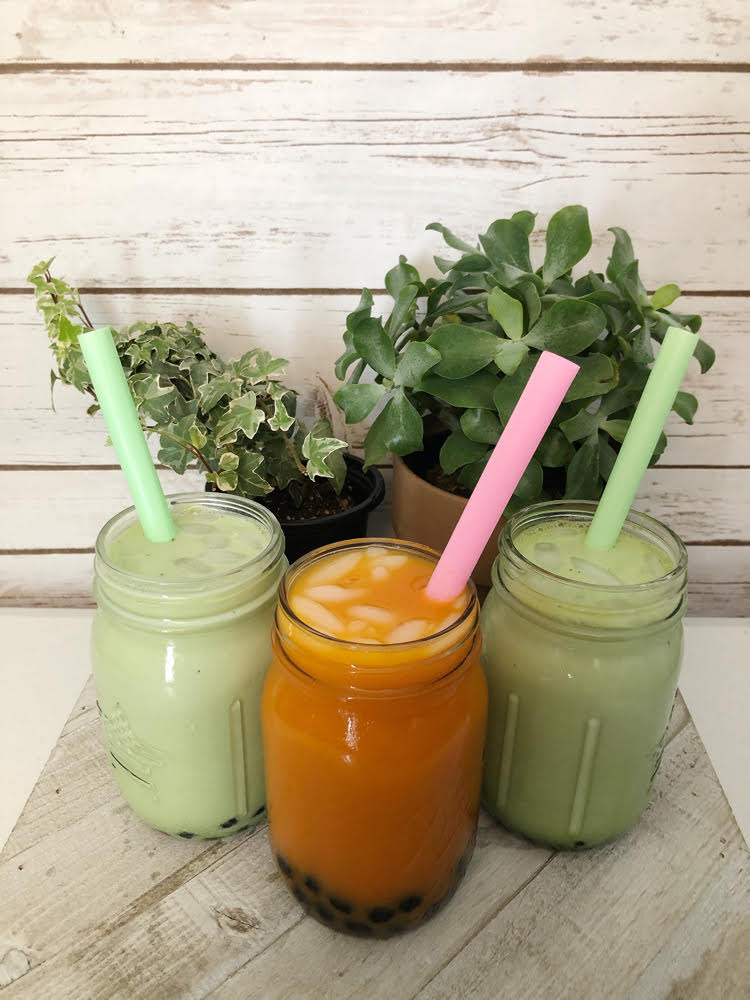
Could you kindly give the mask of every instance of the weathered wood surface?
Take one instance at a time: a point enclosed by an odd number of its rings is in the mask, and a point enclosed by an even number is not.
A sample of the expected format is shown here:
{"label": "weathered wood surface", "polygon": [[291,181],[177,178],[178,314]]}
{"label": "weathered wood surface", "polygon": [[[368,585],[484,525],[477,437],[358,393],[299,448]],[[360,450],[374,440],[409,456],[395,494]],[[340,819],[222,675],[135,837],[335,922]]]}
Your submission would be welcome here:
{"label": "weathered wood surface", "polygon": [[675,711],[651,806],[635,829],[615,844],[578,855],[559,854],[512,837],[483,815],[475,855],[465,881],[448,908],[420,930],[389,942],[370,943],[338,936],[305,917],[282,884],[270,856],[265,828],[221,842],[193,843],[170,839],[142,825],[118,796],[98,734],[92,684],[87,685],[0,859],[0,983],[4,997],[88,1000],[290,998],[328,998],[569,997],[745,997],[750,968],[746,939],[750,910],[750,858],[681,698]]}
{"label": "weathered wood surface", "polygon": [[286,0],[282,6],[272,0],[235,0],[230,4],[210,4],[197,0],[180,3],[180,16],[159,0],[111,0],[105,5],[78,3],[48,4],[41,13],[25,0],[4,0],[4,30],[0,38],[0,61],[26,64],[168,62],[235,62],[259,64],[279,62],[392,63],[426,64],[480,61],[491,63],[562,60],[650,60],[656,62],[747,61],[750,40],[743,0],[724,0],[718,5],[702,0],[670,0],[663,22],[657,21],[654,5],[623,0],[598,0],[596,5],[560,0],[543,12],[520,0],[456,3],[451,0],[414,0],[406,6],[398,0],[383,0],[375,7],[324,0]]}
{"label": "weathered wood surface", "polygon": [[186,72],[109,70],[9,73],[3,77],[3,99],[14,113],[4,118],[2,209],[5,237],[0,260],[0,286],[19,288],[31,262],[64,249],[59,264],[82,285],[105,287],[340,288],[381,287],[382,276],[403,251],[420,266],[430,261],[439,241],[423,227],[436,218],[470,237],[506,213],[530,206],[543,218],[572,201],[589,206],[599,263],[612,243],[606,227],[618,224],[630,229],[648,285],[677,280],[687,290],[747,289],[749,138],[746,73],[566,72],[555,74],[402,71],[248,70],[225,69]]}
{"label": "weathered wood surface", "polygon": [[[358,294],[265,295],[193,293],[152,294],[86,294],[85,305],[93,323],[121,328],[137,321],[171,320],[182,323],[190,319],[204,331],[208,344],[228,361],[255,346],[271,345],[275,354],[290,359],[287,382],[299,391],[308,410],[327,407],[336,422],[338,412],[327,404],[338,385],[333,372],[335,358],[341,353],[346,314],[356,308]],[[111,465],[115,461],[100,419],[91,420],[85,413],[87,402],[75,389],[58,385],[55,389],[55,411],[50,404],[49,372],[53,359],[40,315],[35,311],[31,294],[0,295],[0,328],[4,328],[4,363],[0,372],[0,396],[3,408],[3,433],[0,443],[0,465]],[[675,306],[682,312],[697,312],[703,316],[703,334],[717,350],[716,364],[703,376],[693,361],[683,387],[699,398],[699,409],[692,427],[673,414],[667,427],[670,442],[661,464],[676,466],[747,465],[750,452],[750,352],[747,348],[748,298],[683,296]],[[358,449],[363,441],[365,424],[347,427],[339,413],[336,431]],[[386,314],[393,300],[378,295],[375,313]],[[58,269],[73,281],[61,255]]]}

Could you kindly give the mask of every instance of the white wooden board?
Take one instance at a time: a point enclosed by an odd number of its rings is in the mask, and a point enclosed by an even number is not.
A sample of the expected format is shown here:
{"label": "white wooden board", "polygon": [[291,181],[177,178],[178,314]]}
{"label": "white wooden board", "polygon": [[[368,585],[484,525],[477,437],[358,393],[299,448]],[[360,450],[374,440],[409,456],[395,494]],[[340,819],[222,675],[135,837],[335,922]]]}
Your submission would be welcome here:
{"label": "white wooden board", "polygon": [[703,0],[670,0],[663,27],[651,4],[633,4],[628,0],[601,0],[594,6],[566,0],[531,7],[523,0],[457,3],[452,0],[383,0],[375,6],[337,3],[333,0],[245,0],[209,5],[201,0],[182,1],[177,18],[171,6],[154,0],[110,0],[106,5],[57,3],[38,8],[24,0],[4,0],[4,30],[0,38],[0,61],[37,64],[69,62],[98,63],[224,61],[260,64],[286,61],[353,63],[451,63],[480,60],[490,63],[586,59],[651,61],[746,60],[748,52],[748,27],[743,0],[723,0],[719,6]]}
{"label": "white wooden board", "polygon": [[10,74],[3,77],[3,100],[14,111],[5,118],[0,203],[6,239],[0,257],[0,286],[19,288],[32,262],[59,253],[62,267],[82,284],[104,287],[341,288],[378,287],[400,252],[424,267],[439,245],[435,233],[424,233],[425,224],[438,219],[469,237],[519,207],[537,209],[544,220],[560,206],[575,202],[589,206],[598,262],[612,242],[606,228],[618,224],[630,229],[648,286],[674,280],[687,290],[747,288],[748,134],[747,75],[740,73],[631,72],[535,74],[526,73],[290,70],[115,71],[109,70]]}
{"label": "white wooden board", "polygon": [[[341,353],[346,314],[356,307],[358,294],[248,295],[134,293],[130,294],[90,294],[83,297],[93,323],[121,328],[140,320],[171,320],[181,323],[191,319],[205,333],[208,344],[227,360],[255,346],[266,346],[290,361],[287,383],[303,394],[307,411],[327,406],[338,385],[333,372],[335,358]],[[55,387],[55,413],[50,404],[49,371],[53,360],[40,314],[35,311],[31,294],[0,295],[0,329],[4,329],[4,363],[0,369],[0,399],[3,412],[3,433],[0,439],[0,465],[110,465],[115,461],[111,449],[106,447],[101,421],[89,418],[85,412],[88,402],[71,387]],[[697,395],[700,407],[693,426],[674,416],[668,425],[669,447],[661,462],[670,465],[747,465],[750,452],[750,352],[747,348],[748,298],[683,297],[675,304],[682,312],[696,312],[704,316],[703,333],[718,353],[712,371],[702,376],[694,362],[683,387]],[[340,415],[335,429],[357,449],[361,444],[366,425],[345,426]],[[376,314],[389,309],[393,302],[384,295],[376,299]],[[67,271],[63,255],[56,271],[77,283],[77,277]]]}

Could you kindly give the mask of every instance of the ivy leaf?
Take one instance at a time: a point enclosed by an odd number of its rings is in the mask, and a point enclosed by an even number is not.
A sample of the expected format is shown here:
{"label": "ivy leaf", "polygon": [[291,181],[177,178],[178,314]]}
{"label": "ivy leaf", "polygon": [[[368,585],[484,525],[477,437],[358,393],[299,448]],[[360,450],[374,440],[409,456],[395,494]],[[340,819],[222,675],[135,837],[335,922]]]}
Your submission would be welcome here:
{"label": "ivy leaf", "polygon": [[491,410],[474,408],[465,410],[460,419],[461,428],[466,437],[475,442],[493,445],[498,441],[502,431],[502,426],[497,416]]}
{"label": "ivy leaf", "polygon": [[191,428],[196,424],[196,412],[189,412],[177,421],[162,425],[157,425],[153,429],[160,437],[160,446],[158,452],[158,460],[178,474],[183,474],[193,455],[188,446],[191,438]]}
{"label": "ivy leaf", "polygon": [[528,345],[543,350],[549,350],[566,357],[574,357],[597,340],[606,327],[606,318],[597,306],[579,299],[564,299],[556,302],[545,312],[522,340]]}
{"label": "ivy leaf", "polygon": [[597,499],[599,495],[599,440],[598,433],[592,433],[584,442],[573,457],[567,469],[565,493],[565,499]]}
{"label": "ivy leaf", "polygon": [[662,286],[654,292],[651,298],[651,303],[654,309],[662,309],[671,305],[681,294],[680,287],[673,283],[669,283]]}
{"label": "ivy leaf", "polygon": [[528,236],[519,224],[510,220],[496,220],[489,228],[487,232],[479,237],[482,247],[496,269],[497,275],[501,282],[511,284],[517,279],[531,272],[532,268],[529,253]]}
{"label": "ivy leaf", "polygon": [[415,407],[407,398],[403,388],[398,387],[374,422],[367,436],[365,444],[365,468],[383,459],[389,450],[399,455],[405,455],[422,449],[422,438],[423,432],[422,419]]}
{"label": "ivy leaf", "polygon": [[332,479],[335,475],[328,462],[329,458],[336,452],[342,451],[347,446],[345,442],[333,437],[316,435],[314,427],[304,439],[302,446],[302,452],[307,461],[305,472],[309,479],[313,480],[317,477]]}
{"label": "ivy leaf", "polygon": [[582,205],[571,205],[561,209],[551,217],[546,234],[546,254],[542,274],[545,283],[549,284],[562,275],[570,271],[574,265],[584,258],[591,248],[592,240],[587,211]]}
{"label": "ivy leaf", "polygon": [[257,452],[243,449],[239,456],[239,462],[237,468],[237,489],[243,496],[262,496],[271,491],[271,485],[258,471],[264,462],[263,456]]}
{"label": "ivy leaf", "polygon": [[431,373],[424,377],[416,389],[434,396],[443,401],[453,406],[489,409],[493,408],[493,393],[498,384],[498,377],[488,372],[479,372],[466,378],[460,379],[447,379]]}
{"label": "ivy leaf", "polygon": [[444,472],[449,475],[468,464],[477,461],[483,457],[487,450],[487,444],[471,440],[460,429],[452,432],[443,444],[440,450],[439,457],[440,464]]}
{"label": "ivy leaf", "polygon": [[210,412],[225,396],[232,400],[242,394],[243,382],[241,378],[227,374],[222,374],[207,379],[203,384],[196,387],[201,410],[205,413]]}
{"label": "ivy leaf", "polygon": [[416,268],[409,264],[405,255],[400,255],[398,264],[387,273],[385,277],[385,288],[394,300],[398,299],[400,292],[406,285],[413,284],[419,284],[420,280],[420,275]]}
{"label": "ivy leaf", "polygon": [[77,343],[78,337],[82,331],[81,326],[71,322],[67,315],[61,313],[59,317],[58,335],[57,339],[62,344],[72,344]]}
{"label": "ivy leaf", "polygon": [[678,391],[672,408],[687,424],[692,424],[698,406],[698,402],[695,396],[687,392],[682,391]]}
{"label": "ivy leaf", "polygon": [[252,385],[272,379],[280,378],[284,373],[288,364],[287,359],[273,358],[269,351],[254,349],[245,354],[238,360],[227,366],[230,371]]}
{"label": "ivy leaf", "polygon": [[523,334],[523,306],[519,300],[511,296],[500,287],[494,287],[489,295],[487,304],[490,315],[497,321],[511,340],[519,341]]}
{"label": "ivy leaf", "polygon": [[265,419],[264,413],[257,405],[256,393],[249,391],[238,398],[231,401],[227,409],[220,417],[215,428],[215,439],[218,447],[236,442],[239,432],[243,432],[248,439],[254,438],[261,424]]}
{"label": "ivy leaf", "polygon": [[159,376],[153,375],[146,375],[146,377],[135,382],[131,386],[138,410],[141,415],[160,423],[168,422],[169,418],[168,408],[178,395],[176,389],[170,384],[163,385]]}
{"label": "ivy leaf", "polygon": [[383,384],[353,383],[339,388],[333,397],[336,404],[344,411],[346,424],[358,423],[367,417],[387,391]]}
{"label": "ivy leaf", "polygon": [[394,384],[412,387],[418,385],[425,374],[441,360],[441,355],[436,349],[424,342],[411,341],[407,346],[397,363],[394,376]]}
{"label": "ivy leaf", "polygon": [[290,429],[295,422],[295,416],[289,413],[286,403],[285,398],[290,395],[290,391],[284,386],[277,383],[268,383],[268,394],[273,401],[274,407],[274,412],[267,420],[268,427],[273,431],[280,431],[285,432]]}
{"label": "ivy leaf", "polygon": [[219,462],[219,469],[223,471],[237,471],[239,464],[239,456],[235,453],[230,451],[226,451],[221,454]]}
{"label": "ivy leaf", "polygon": [[389,378],[393,376],[395,369],[395,354],[393,345],[379,319],[369,318],[359,323],[353,334],[353,345],[361,358],[379,374]]}
{"label": "ivy leaf", "polygon": [[461,251],[470,253],[477,251],[475,247],[453,234],[448,228],[437,222],[432,222],[425,227],[427,231],[433,230],[442,234],[447,245],[453,248]]}
{"label": "ivy leaf", "polygon": [[525,343],[509,341],[500,341],[493,359],[498,368],[505,374],[509,375],[513,374],[529,351],[528,347]]}
{"label": "ivy leaf", "polygon": [[462,379],[479,371],[492,361],[498,346],[498,338],[493,334],[483,330],[461,324],[442,324],[427,341],[428,345],[439,352],[441,359],[434,369],[436,374],[449,379]]}
{"label": "ivy leaf", "polygon": [[563,400],[565,402],[588,397],[604,395],[613,389],[617,385],[618,379],[617,367],[612,359],[602,354],[593,354],[575,359],[579,366],[579,370]]}

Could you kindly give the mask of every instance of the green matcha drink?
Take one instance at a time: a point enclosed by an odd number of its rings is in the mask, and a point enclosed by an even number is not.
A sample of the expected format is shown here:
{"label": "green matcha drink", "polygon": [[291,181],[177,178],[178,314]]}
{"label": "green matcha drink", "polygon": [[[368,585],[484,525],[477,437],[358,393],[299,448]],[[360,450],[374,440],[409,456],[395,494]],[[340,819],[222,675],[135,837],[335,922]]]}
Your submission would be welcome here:
{"label": "green matcha drink", "polygon": [[658,766],[678,680],[681,657],[687,557],[681,541],[660,522],[632,511],[613,550],[593,551],[583,541],[596,504],[564,501],[534,505],[514,516],[503,529],[490,592],[482,610],[483,662],[491,695],[482,793],[485,807],[506,826],[534,840],[562,848],[588,847],[615,838],[637,820],[647,803],[652,780]]}
{"label": "green matcha drink", "polygon": [[270,657],[270,637],[278,584],[286,568],[283,537],[276,519],[263,506],[235,497],[213,494],[188,494],[169,498],[169,508],[178,531],[173,541],[157,544],[146,539],[133,508],[121,512],[103,528],[96,543],[95,592],[98,608],[93,627],[92,654],[99,707],[114,776],[124,797],[141,818],[159,830],[185,837],[219,837],[247,827],[262,818],[265,800],[260,723],[260,697]]}

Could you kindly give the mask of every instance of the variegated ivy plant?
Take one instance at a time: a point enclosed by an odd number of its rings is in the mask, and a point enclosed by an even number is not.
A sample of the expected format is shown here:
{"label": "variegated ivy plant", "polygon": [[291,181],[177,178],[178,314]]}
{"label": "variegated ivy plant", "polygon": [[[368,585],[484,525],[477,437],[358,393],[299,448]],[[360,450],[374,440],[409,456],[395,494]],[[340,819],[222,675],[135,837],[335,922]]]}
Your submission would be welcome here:
{"label": "variegated ivy plant", "polygon": [[[546,253],[541,267],[532,264],[529,242],[536,216],[526,210],[492,223],[473,245],[438,223],[429,224],[458,255],[434,258],[443,278],[423,278],[404,256],[385,277],[385,287],[395,304],[385,321],[373,316],[373,294],[364,288],[359,305],[347,318],[343,353],[336,363],[336,375],[344,384],[334,396],[350,424],[364,420],[378,404],[385,404],[366,434],[365,464],[378,463],[389,450],[403,457],[423,449],[423,422],[427,417],[444,432],[439,458],[442,471],[467,492],[473,489],[543,349],[574,359],[581,368],[517,489],[508,511],[542,498],[598,499],[642,393],[654,357],[653,342],[661,342],[670,324],[698,331],[702,317],[678,313],[668,308],[681,292],[670,283],[647,295],[628,233],[613,227],[614,245],[605,274],[586,269],[575,279],[571,271],[588,253],[593,243],[586,208],[572,204],[553,214],[546,231]],[[698,404],[693,394],[679,391],[673,410],[691,424]],[[701,339],[695,354],[703,373],[711,367],[715,352]],[[668,443],[663,433],[651,461],[655,463]]]}
{"label": "variegated ivy plant", "polygon": [[[296,415],[297,393],[280,382],[289,362],[256,348],[227,363],[208,347],[201,332],[189,321],[182,328],[172,323],[138,323],[121,332],[113,331],[117,349],[145,431],[160,436],[159,461],[181,475],[192,459],[204,468],[207,481],[221,490],[259,498],[273,491],[288,491],[297,507],[302,503],[309,480],[327,479],[339,493],[347,473],[342,451],[347,443],[332,436],[330,421],[322,418],[309,431]],[[50,259],[33,267],[28,279],[34,287],[37,307],[43,317],[58,369],[50,372],[51,388],[58,380],[94,398],[87,412],[93,415],[99,408],[78,341],[79,333],[93,327],[77,291],[61,279],[50,276]]]}

